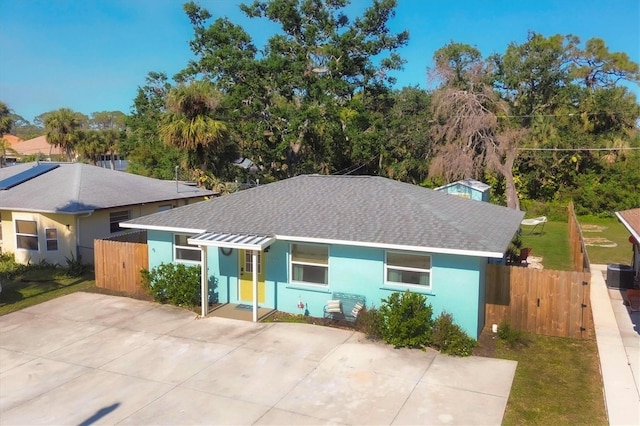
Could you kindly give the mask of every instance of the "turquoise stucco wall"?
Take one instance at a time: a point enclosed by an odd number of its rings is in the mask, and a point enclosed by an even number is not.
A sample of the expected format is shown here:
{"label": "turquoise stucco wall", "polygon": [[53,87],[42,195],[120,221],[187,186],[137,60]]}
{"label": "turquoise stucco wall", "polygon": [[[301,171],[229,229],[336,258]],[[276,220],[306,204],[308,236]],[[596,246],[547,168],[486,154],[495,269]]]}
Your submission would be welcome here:
{"label": "turquoise stucco wall", "polygon": [[149,254],[149,269],[153,269],[163,263],[169,263],[173,262],[173,233],[149,230],[147,233],[147,242]]}
{"label": "turquoise stucco wall", "polygon": [[[359,294],[365,296],[368,306],[380,306],[382,300],[395,291],[405,291],[405,286],[384,287],[384,261],[385,251],[380,249],[335,245],[330,245],[329,278],[329,286],[294,285],[289,283],[289,242],[278,241],[270,247],[269,252],[265,254],[266,288],[266,300],[264,306],[292,313],[303,313],[307,311],[309,315],[319,317],[323,316],[323,307],[330,298],[332,292],[345,292]],[[412,287],[411,291],[417,291],[427,296],[427,301],[434,307],[434,316],[443,311],[450,312],[463,329],[473,337],[477,337],[484,324],[484,279],[486,258],[432,254],[432,287],[430,291]],[[220,283],[219,294],[222,302],[238,303],[238,266],[237,249],[229,256],[222,256],[216,248],[209,253],[209,276],[215,276]],[[305,305],[305,309],[298,309],[300,300]]]}
{"label": "turquoise stucco wall", "polygon": [[489,190],[483,192],[472,188],[466,185],[459,184],[455,184],[450,186],[446,188],[441,189],[441,191],[454,195],[465,194],[469,198],[474,200],[481,201],[489,202],[490,196]]}
{"label": "turquoise stucco wall", "polygon": [[[337,245],[329,245],[329,286],[294,285],[289,283],[289,257],[290,243],[277,240],[265,255],[265,273],[266,299],[262,306],[268,307],[291,313],[303,313],[307,311],[310,316],[323,316],[323,308],[333,292],[354,293],[365,296],[368,307],[379,307],[382,300],[395,291],[406,291],[406,286],[384,287],[384,268],[385,250],[372,248]],[[434,317],[445,311],[452,314],[456,322],[472,337],[477,338],[484,324],[484,283],[487,259],[479,257],[432,254],[431,290],[414,287],[409,289],[424,294],[434,310]],[[230,255],[225,256],[216,248],[210,247],[208,251],[209,281],[217,300],[223,303],[238,303],[238,250],[233,250]],[[151,267],[160,263],[172,261],[171,234],[150,231],[148,235]],[[301,310],[297,307],[301,300],[306,308]]]}

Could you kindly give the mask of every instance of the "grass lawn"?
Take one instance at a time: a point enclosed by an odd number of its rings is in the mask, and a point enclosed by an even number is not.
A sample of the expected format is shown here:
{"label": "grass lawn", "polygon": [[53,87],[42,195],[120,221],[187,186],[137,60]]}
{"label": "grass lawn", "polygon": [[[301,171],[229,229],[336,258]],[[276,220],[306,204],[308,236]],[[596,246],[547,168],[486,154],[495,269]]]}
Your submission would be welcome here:
{"label": "grass lawn", "polygon": [[[631,264],[632,258],[632,247],[628,241],[629,233],[616,218],[601,218],[584,216],[578,218],[585,240],[590,263],[597,264],[609,264],[614,263]],[[523,227],[523,232],[521,236],[522,247],[529,247],[533,249],[531,255],[543,258],[542,263],[545,269],[562,270],[572,270],[571,254],[569,250],[568,235],[568,225],[564,222],[549,222],[545,224],[544,231],[530,234],[531,227]]]}
{"label": "grass lawn", "polygon": [[528,247],[532,248],[531,256],[542,257],[542,263],[544,269],[559,270],[571,270],[572,266],[571,253],[569,248],[568,231],[568,226],[566,222],[547,222],[542,233],[539,226],[534,233],[530,233],[532,227],[528,226],[522,226],[523,231],[521,237],[522,243],[522,247]]}
{"label": "grass lawn", "polygon": [[518,361],[518,365],[503,421],[504,425],[543,424],[575,424],[608,425],[604,401],[597,348],[595,340],[562,338],[528,334],[524,334],[525,344],[519,344],[512,348],[503,341],[497,341],[496,357]]}
{"label": "grass lawn", "polygon": [[89,271],[79,277],[69,277],[64,269],[53,267],[30,267],[13,276],[8,280],[4,279],[0,296],[0,316],[55,298],[78,291],[95,289],[95,283],[93,271]]}
{"label": "grass lawn", "polygon": [[[610,264],[615,263],[628,264],[632,264],[632,245],[628,242],[629,234],[628,230],[615,218],[600,218],[588,216],[578,217],[587,246],[587,251],[590,263],[597,264]],[[615,245],[615,247],[607,247],[607,246]]]}

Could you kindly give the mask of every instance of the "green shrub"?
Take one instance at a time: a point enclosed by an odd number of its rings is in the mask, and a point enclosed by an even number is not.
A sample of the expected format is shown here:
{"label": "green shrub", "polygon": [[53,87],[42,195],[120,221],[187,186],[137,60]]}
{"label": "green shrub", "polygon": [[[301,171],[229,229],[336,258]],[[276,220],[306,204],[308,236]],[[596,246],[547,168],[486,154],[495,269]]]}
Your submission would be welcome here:
{"label": "green shrub", "polygon": [[403,293],[394,293],[384,300],[380,308],[380,313],[382,316],[382,337],[384,341],[397,347],[421,347],[428,346],[431,342],[431,337],[433,321],[432,316],[433,311],[431,305],[426,305],[426,297],[420,294],[407,291]]}
{"label": "green shrub", "polygon": [[526,344],[526,340],[522,331],[512,328],[509,322],[504,320],[499,324],[498,331],[498,337],[503,341],[508,344],[509,347],[513,348],[520,344]]}
{"label": "green shrub", "polygon": [[524,199],[520,203],[520,209],[526,212],[526,217],[531,218],[535,217],[546,216],[549,221],[562,222],[567,222],[568,218],[567,207],[569,203],[568,199],[560,201],[546,201],[548,202]]}
{"label": "green shrub", "polygon": [[26,271],[27,267],[26,265],[23,265],[16,262],[13,253],[2,253],[0,256],[0,280],[4,283],[11,280],[18,275]]}
{"label": "green shrub", "polygon": [[514,263],[518,259],[519,255],[522,245],[521,233],[519,230],[514,236],[512,240],[507,248],[506,254],[507,262],[510,263]]}
{"label": "green shrub", "polygon": [[365,334],[369,339],[376,340],[382,339],[382,324],[383,320],[379,310],[375,308],[368,309],[364,308],[359,314],[356,321],[356,325],[357,329]]}
{"label": "green shrub", "polygon": [[459,356],[471,356],[473,348],[477,346],[477,342],[466,334],[459,325],[454,323],[453,318],[450,314],[444,312],[434,321],[432,336],[432,345],[442,352],[450,355]]}
{"label": "green shrub", "polygon": [[81,257],[80,254],[76,260],[72,252],[70,257],[65,257],[67,265],[67,275],[71,277],[79,277],[84,274],[86,270],[86,266],[81,261]]}
{"label": "green shrub", "polygon": [[143,279],[143,283],[155,300],[161,303],[167,303],[191,308],[198,304],[200,296],[200,276],[201,272],[199,266],[187,266],[183,264],[163,264],[149,271],[144,268],[141,272]]}

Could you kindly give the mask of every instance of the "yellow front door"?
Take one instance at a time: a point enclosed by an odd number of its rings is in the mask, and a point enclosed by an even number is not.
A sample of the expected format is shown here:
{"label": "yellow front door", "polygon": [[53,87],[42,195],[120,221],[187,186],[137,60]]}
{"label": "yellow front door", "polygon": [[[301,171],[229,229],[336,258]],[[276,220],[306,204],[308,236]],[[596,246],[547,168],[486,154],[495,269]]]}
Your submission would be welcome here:
{"label": "yellow front door", "polygon": [[[240,265],[239,266],[240,270],[239,289],[239,300],[245,302],[253,302],[253,251],[249,250],[239,250]],[[258,257],[257,261],[258,267],[257,271],[258,287],[258,303],[265,303],[265,281],[264,283],[265,273],[264,262],[265,252],[257,252]]]}

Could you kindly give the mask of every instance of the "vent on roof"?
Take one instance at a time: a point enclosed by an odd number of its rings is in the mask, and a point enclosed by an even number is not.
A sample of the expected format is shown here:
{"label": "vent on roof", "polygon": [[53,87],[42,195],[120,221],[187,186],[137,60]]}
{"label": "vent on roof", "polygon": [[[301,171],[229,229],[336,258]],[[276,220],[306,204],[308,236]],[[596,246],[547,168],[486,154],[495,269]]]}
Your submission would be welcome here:
{"label": "vent on roof", "polygon": [[47,163],[49,164],[39,164],[29,169],[23,171],[17,174],[2,180],[0,180],[0,190],[7,190],[13,187],[23,183],[34,178],[50,171],[59,167],[59,164]]}

